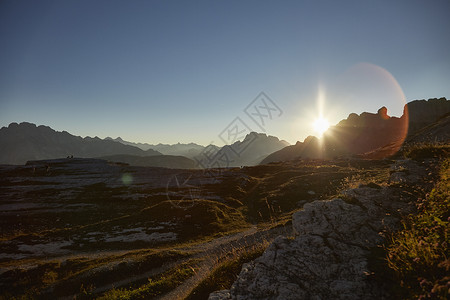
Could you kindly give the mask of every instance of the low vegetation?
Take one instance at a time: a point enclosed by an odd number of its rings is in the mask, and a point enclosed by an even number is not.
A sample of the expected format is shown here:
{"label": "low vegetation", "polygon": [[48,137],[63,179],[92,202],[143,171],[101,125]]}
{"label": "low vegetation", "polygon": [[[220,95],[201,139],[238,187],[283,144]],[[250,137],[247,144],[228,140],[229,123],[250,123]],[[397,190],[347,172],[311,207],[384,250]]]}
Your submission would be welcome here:
{"label": "low vegetation", "polygon": [[265,242],[249,249],[243,251],[239,251],[239,254],[234,255],[219,263],[217,267],[211,272],[211,274],[196,286],[184,300],[208,299],[209,294],[218,290],[230,289],[231,285],[236,279],[244,263],[247,263],[261,256],[267,246]]}
{"label": "low vegetation", "polygon": [[149,299],[160,295],[173,289],[177,286],[196,273],[198,260],[191,260],[157,276],[148,278],[148,282],[142,285],[136,287],[132,287],[128,289],[113,289],[107,292],[102,296],[96,299],[103,300],[108,300],[119,299],[123,300],[140,299]]}
{"label": "low vegetation", "polygon": [[[450,219],[450,159],[446,159],[441,167],[440,180],[432,191],[423,199],[419,199],[417,203],[418,213],[409,216],[403,221],[404,229],[394,235],[392,243],[389,247],[387,253],[388,266],[393,270],[396,283],[395,293],[401,298],[414,299],[449,299],[450,265],[449,249],[450,241],[449,237]],[[409,154],[413,158],[422,157],[425,152],[434,156],[437,151],[443,151],[443,146],[436,149],[426,146],[411,150]]]}
{"label": "low vegetation", "polygon": [[8,292],[0,296],[0,299],[14,299],[15,296],[19,299],[24,296],[33,299],[37,297],[60,297],[74,295],[82,295],[91,294],[97,288],[123,280],[127,280],[139,274],[144,274],[149,271],[161,267],[165,264],[168,264],[186,260],[191,254],[185,252],[169,250],[168,251],[148,250],[143,250],[139,251],[133,251],[120,255],[113,255],[96,258],[83,257],[71,258],[63,261],[59,260],[54,260],[38,264],[36,267],[25,269],[13,269],[2,274],[0,278],[3,284],[8,284]]}
{"label": "low vegetation", "polygon": [[149,220],[162,222],[166,221],[170,221],[177,224],[182,230],[179,236],[179,240],[190,241],[199,237],[229,232],[239,229],[248,227],[248,224],[240,211],[227,205],[221,203],[217,201],[194,199],[191,205],[183,208],[183,202],[175,200],[165,201],[143,210],[137,215],[133,216],[133,222]]}
{"label": "low vegetation", "polygon": [[[308,202],[337,196],[341,190],[364,184],[379,187],[387,184],[390,174],[391,160],[366,160],[351,158],[331,160],[301,160],[244,168],[227,169],[221,175],[221,180],[214,181],[207,179],[199,194],[193,199],[189,188],[174,188],[169,191],[176,197],[166,198],[167,189],[157,186],[153,187],[140,184],[111,187],[104,183],[88,183],[70,192],[64,188],[40,189],[36,179],[23,199],[10,198],[14,201],[41,205],[44,209],[25,210],[7,215],[0,222],[2,228],[0,244],[2,252],[8,255],[25,255],[17,260],[0,260],[0,267],[7,271],[0,274],[2,293],[0,299],[28,299],[75,296],[79,299],[146,299],[165,294],[197,274],[205,245],[219,237],[246,231],[280,227],[290,222],[292,214]],[[424,219],[405,221],[405,227],[417,234],[431,233],[431,237],[422,239],[431,252],[418,256],[419,249],[411,247],[422,240],[408,232],[393,242],[389,262],[399,281],[403,280],[402,289],[413,289],[415,281],[421,289],[413,295],[425,295],[423,287],[433,286],[426,291],[431,295],[442,288],[441,283],[445,276],[413,275],[417,270],[427,270],[428,265],[419,265],[434,259],[433,270],[448,271],[449,262],[442,258],[442,249],[448,252],[448,232],[444,230],[448,223],[448,195],[446,199],[447,215],[441,213],[436,219],[434,214],[445,209],[439,204],[448,192],[448,186],[442,185],[449,179],[442,174],[441,184],[421,203],[420,211],[429,212]],[[259,240],[228,254],[221,254],[211,268],[212,272],[191,291],[187,299],[205,299],[212,291],[229,288],[239,273],[243,264],[261,255],[267,245]],[[54,241],[71,243],[63,248],[66,252],[47,257],[18,251],[21,245],[43,245]],[[415,159],[432,154],[445,154],[448,148],[443,147],[439,150],[416,147],[405,152],[405,156]],[[160,242],[143,241],[140,236],[147,237],[154,233],[177,237]],[[198,179],[202,172],[192,170],[193,179]],[[24,175],[17,173],[13,182],[19,182]],[[411,257],[410,265],[401,265]],[[409,246],[413,254],[406,255]],[[28,186],[24,180],[20,185]],[[6,187],[0,192],[7,193]]]}
{"label": "low vegetation", "polygon": [[403,151],[404,157],[416,160],[421,160],[432,157],[437,158],[444,158],[450,156],[450,144],[422,143],[407,145]]}

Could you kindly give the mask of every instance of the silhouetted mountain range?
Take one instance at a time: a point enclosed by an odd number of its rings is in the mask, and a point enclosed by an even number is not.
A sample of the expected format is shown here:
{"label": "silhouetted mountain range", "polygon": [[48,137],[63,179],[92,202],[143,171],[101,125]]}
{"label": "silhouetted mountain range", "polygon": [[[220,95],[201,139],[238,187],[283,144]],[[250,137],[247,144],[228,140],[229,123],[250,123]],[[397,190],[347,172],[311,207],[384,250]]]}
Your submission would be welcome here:
{"label": "silhouetted mountain range", "polygon": [[[385,157],[394,154],[405,140],[418,142],[427,141],[449,141],[450,117],[445,115],[450,113],[450,102],[445,97],[440,99],[416,100],[405,105],[404,114],[400,118],[388,116],[387,108],[383,107],[375,114],[365,112],[359,115],[352,113],[348,117],[329,129],[321,140],[311,136],[291,146],[287,142],[265,134],[253,132],[249,134],[242,140],[220,148],[211,144],[206,147],[192,143],[168,145],[161,144],[155,145],[128,142],[121,139],[81,137],[72,135],[66,131],[58,132],[46,126],[38,126],[25,122],[19,124],[13,123],[0,129],[0,164],[23,164],[30,160],[40,160],[69,157],[104,158],[133,165],[178,168],[190,168],[203,167],[208,168],[246,166],[301,158],[331,158],[344,155],[363,155],[368,152],[370,158],[379,158],[381,152]],[[376,152],[383,147],[383,151]]]}
{"label": "silhouetted mountain range", "polygon": [[114,139],[110,137],[106,137],[105,140],[109,140],[121,143],[125,145],[134,146],[139,148],[145,151],[149,149],[151,149],[151,145],[146,143],[136,143],[123,140],[121,137],[118,137]]}
{"label": "silhouetted mountain range", "polygon": [[[115,139],[107,138],[106,139],[116,141],[128,145],[134,145],[138,147],[152,149],[166,155],[182,156],[193,159],[197,161],[197,167],[226,167],[249,166],[256,165],[268,155],[289,145],[289,143],[274,136],[268,136],[262,133],[251,132],[241,141],[237,141],[231,145],[227,145],[220,147],[213,145],[204,146],[193,143],[183,144],[179,143],[170,145],[166,144],[160,144],[154,145],[150,144],[136,143],[125,141],[119,137]],[[208,161],[205,161],[206,154],[208,157]]]}
{"label": "silhouetted mountain range", "polygon": [[[387,110],[384,106],[375,114],[365,112],[359,115],[353,113],[326,132],[321,140],[310,136],[303,142],[298,142],[294,145],[286,147],[266,157],[261,163],[262,164],[278,161],[283,161],[301,158],[331,158],[343,155],[363,155],[370,152],[370,158],[381,158],[395,154],[406,140],[417,141],[448,141],[448,134],[450,130],[448,118],[441,119],[445,114],[450,113],[450,102],[445,98],[435,99],[423,100],[416,100],[405,105],[404,112],[401,118],[387,116]],[[376,156],[376,150],[384,148],[380,152]]]}
{"label": "silhouetted mountain range", "polygon": [[206,168],[225,167],[251,166],[259,164],[266,156],[289,145],[289,143],[274,136],[268,136],[263,133],[250,132],[252,133],[247,134],[242,141],[237,141],[231,145],[226,145],[219,149],[207,149],[211,151],[206,151],[195,157],[197,161],[201,166]]}
{"label": "silhouetted mountain range", "polygon": [[160,143],[156,145],[145,143],[137,143],[126,141],[119,137],[115,139],[108,137],[104,140],[112,140],[127,145],[134,146],[146,151],[147,150],[152,149],[166,155],[184,156],[189,158],[193,158],[199,154],[204,150],[204,146],[193,143],[183,144],[179,143],[170,145],[168,144],[162,144]]}
{"label": "silhouetted mountain range", "polygon": [[204,147],[204,146],[193,143],[183,144],[179,143],[170,145],[166,144],[160,144],[162,143],[155,145],[150,145],[150,148],[154,150],[162,153],[166,155],[175,155],[184,156],[189,158],[193,158],[203,151]]}
{"label": "silhouetted mountain range", "polygon": [[61,158],[69,156],[82,157],[98,157],[119,154],[126,154],[140,156],[146,156],[161,155],[161,153],[151,149],[144,151],[136,147],[122,144],[118,142],[108,140],[104,140],[97,137],[93,138],[89,137],[84,138],[72,135],[65,131],[59,132],[54,130],[47,126],[37,126],[31,123],[24,122],[19,124],[13,122],[7,127],[0,128],[0,164],[23,164],[30,160],[41,160],[46,159]]}

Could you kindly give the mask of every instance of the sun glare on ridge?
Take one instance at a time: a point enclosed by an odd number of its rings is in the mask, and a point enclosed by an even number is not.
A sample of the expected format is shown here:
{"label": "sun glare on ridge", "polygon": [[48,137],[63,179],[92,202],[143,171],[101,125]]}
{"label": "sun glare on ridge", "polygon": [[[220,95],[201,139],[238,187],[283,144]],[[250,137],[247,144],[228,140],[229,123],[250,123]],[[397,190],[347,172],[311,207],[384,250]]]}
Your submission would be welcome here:
{"label": "sun glare on ridge", "polygon": [[325,90],[324,88],[320,83],[318,89],[317,104],[317,108],[318,112],[317,117],[313,122],[312,125],[313,129],[320,139],[322,137],[325,132],[330,126],[330,124],[328,120],[324,117],[325,95]]}
{"label": "sun glare on ridge", "polygon": [[313,127],[315,132],[320,136],[321,138],[324,133],[330,126],[329,121],[322,117],[318,117],[313,123]]}

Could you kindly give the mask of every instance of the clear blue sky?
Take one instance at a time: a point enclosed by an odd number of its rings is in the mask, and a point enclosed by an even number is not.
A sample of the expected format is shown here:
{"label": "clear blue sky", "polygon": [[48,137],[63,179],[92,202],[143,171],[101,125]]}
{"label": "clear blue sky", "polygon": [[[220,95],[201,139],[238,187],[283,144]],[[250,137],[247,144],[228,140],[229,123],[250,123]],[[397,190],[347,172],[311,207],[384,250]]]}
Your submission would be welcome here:
{"label": "clear blue sky", "polygon": [[387,106],[389,114],[400,116],[404,100],[425,99],[437,97],[450,97],[450,1],[169,1],[91,1],[24,1],[2,0],[0,4],[0,126],[6,126],[11,122],[28,121],[83,136],[121,137],[127,140],[154,143],[196,142],[202,144],[221,143],[218,135],[238,116],[252,129],[258,129],[242,110],[263,90],[282,110],[282,115],[267,121],[264,128],[267,133],[294,143],[313,133],[311,123],[319,113],[319,107],[332,124],[352,113],[375,112],[382,106]]}

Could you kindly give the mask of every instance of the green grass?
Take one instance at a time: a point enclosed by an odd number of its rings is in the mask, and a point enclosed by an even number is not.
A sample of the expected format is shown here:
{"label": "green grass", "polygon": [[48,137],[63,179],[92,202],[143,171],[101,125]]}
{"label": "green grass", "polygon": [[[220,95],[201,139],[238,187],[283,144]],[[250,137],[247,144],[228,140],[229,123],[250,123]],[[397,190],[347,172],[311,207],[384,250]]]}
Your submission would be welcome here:
{"label": "green grass", "polygon": [[449,295],[450,267],[449,248],[450,241],[449,236],[450,204],[450,159],[446,159],[441,166],[440,180],[426,198],[418,201],[418,214],[409,216],[403,221],[404,229],[395,235],[387,253],[388,266],[393,270],[397,284],[397,293],[404,299],[448,299]]}

